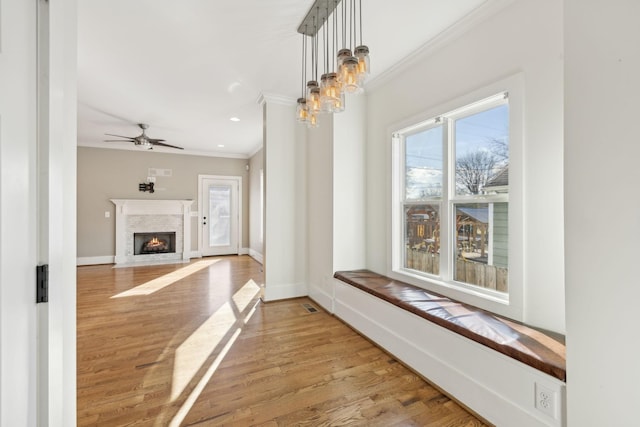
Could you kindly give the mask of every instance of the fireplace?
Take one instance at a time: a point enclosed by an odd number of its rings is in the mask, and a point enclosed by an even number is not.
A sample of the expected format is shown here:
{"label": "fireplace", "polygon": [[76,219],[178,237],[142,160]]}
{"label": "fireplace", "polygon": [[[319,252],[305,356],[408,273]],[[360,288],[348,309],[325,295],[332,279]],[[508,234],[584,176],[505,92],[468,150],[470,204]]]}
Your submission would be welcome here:
{"label": "fireplace", "polygon": [[175,253],[176,232],[146,232],[144,233],[134,233],[134,255],[156,254],[167,253]]}
{"label": "fireplace", "polygon": [[191,231],[192,215],[191,208],[192,200],[147,200],[125,199],[111,199],[116,207],[116,229],[115,264],[120,267],[152,263],[158,264],[188,261],[191,257]]}

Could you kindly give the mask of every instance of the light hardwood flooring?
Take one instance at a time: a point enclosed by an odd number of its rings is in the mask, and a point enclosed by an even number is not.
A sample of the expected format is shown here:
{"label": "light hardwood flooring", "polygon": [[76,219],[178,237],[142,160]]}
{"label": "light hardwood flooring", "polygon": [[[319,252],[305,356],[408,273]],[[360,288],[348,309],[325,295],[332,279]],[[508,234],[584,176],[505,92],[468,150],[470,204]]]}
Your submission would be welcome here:
{"label": "light hardwood flooring", "polygon": [[[201,258],[190,263],[148,267],[114,268],[110,265],[78,267],[77,302],[78,426],[331,426],[354,425],[379,426],[481,426],[485,425],[390,356],[306,298],[266,303],[260,301],[261,266],[248,256]],[[309,304],[319,311],[308,312],[302,304]]]}

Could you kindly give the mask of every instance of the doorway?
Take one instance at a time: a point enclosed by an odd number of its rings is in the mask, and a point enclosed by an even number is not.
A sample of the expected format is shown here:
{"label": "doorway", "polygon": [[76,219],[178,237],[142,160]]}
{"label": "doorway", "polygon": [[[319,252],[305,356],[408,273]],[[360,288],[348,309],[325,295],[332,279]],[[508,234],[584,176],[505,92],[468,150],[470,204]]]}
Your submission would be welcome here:
{"label": "doorway", "polygon": [[199,201],[198,199],[200,225],[199,230],[199,250],[202,256],[209,256],[239,254],[239,247],[241,240],[241,230],[240,223],[242,192],[242,176],[221,176],[199,175]]}

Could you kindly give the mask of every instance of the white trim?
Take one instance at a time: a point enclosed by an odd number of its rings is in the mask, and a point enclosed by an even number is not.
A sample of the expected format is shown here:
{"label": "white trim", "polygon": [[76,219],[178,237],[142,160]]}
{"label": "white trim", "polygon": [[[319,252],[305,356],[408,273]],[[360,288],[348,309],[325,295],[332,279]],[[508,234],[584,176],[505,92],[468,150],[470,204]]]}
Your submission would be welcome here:
{"label": "white trim", "polygon": [[287,106],[293,106],[297,105],[296,99],[286,96],[277,94],[265,93],[260,93],[256,101],[258,104],[263,105],[267,103],[277,104]]}
{"label": "white trim", "polygon": [[[168,152],[170,151],[160,151],[162,148],[154,148],[153,153],[156,154],[184,155],[204,157],[226,158],[237,159],[247,159],[251,156],[247,155],[249,154],[212,151],[196,150],[191,150],[187,149],[183,150]],[[103,143],[90,141],[78,141],[78,146],[82,147],[131,151],[140,151],[140,148],[132,144],[131,147],[114,145],[107,145]]]}
{"label": "white trim", "polygon": [[[199,251],[191,251],[191,255],[190,255],[192,259],[195,258],[202,258],[202,253]],[[197,214],[197,212],[192,212],[192,214],[195,213]]]}
{"label": "white trim", "polygon": [[[388,196],[391,222],[388,227],[387,235],[391,244],[388,251],[388,267],[386,275],[394,279],[403,281],[435,292],[439,292],[451,298],[521,321],[524,317],[524,219],[523,215],[524,169],[523,153],[524,149],[524,78],[523,73],[519,73],[490,84],[404,120],[388,129],[391,155],[390,180],[392,187]],[[402,226],[399,222],[403,221],[398,206],[404,200],[398,199],[403,193],[398,161],[403,154],[400,146],[402,139],[398,133],[410,132],[427,126],[432,118],[446,115],[450,113],[459,114],[466,105],[476,109],[483,101],[489,103],[498,102],[502,92],[508,93],[509,103],[509,157],[510,171],[509,218],[509,239],[508,246],[509,260],[508,295],[494,291],[466,285],[453,280],[454,267],[452,257],[452,237],[449,232],[441,234],[441,255],[446,254],[445,260],[449,260],[448,265],[441,269],[439,278],[425,276],[408,271],[393,263],[401,258],[402,249],[394,237],[401,234]],[[425,203],[440,204],[441,230],[451,230],[452,203],[464,200],[464,197],[448,196],[448,191],[453,191],[453,181],[449,186],[443,185],[442,201],[425,201]],[[505,195],[478,196],[483,202],[502,201]],[[448,173],[452,153],[447,152],[444,158],[443,173]]]}
{"label": "white trim", "polygon": [[264,265],[264,258],[262,254],[250,248],[249,249],[248,255],[255,259],[259,263]]}
{"label": "white trim", "polygon": [[333,284],[336,279],[332,279],[331,283],[332,289],[332,294],[327,293],[324,289],[320,287],[313,284],[309,284],[308,288],[309,290],[308,295],[310,299],[311,299],[321,306],[327,311],[332,314],[335,312],[335,299],[333,293],[334,286]]}
{"label": "white trim", "polygon": [[115,264],[115,256],[95,256],[93,257],[80,257],[76,258],[76,265],[79,266],[95,265],[110,264]]}
{"label": "white trim", "polygon": [[250,151],[247,155],[249,159],[256,155],[263,147],[263,143],[261,141],[254,149]]}
{"label": "white trim", "polygon": [[249,255],[250,249],[248,248],[239,248],[238,255]]}
{"label": "white trim", "polygon": [[265,286],[264,291],[264,301],[271,301],[301,297],[308,295],[307,285],[303,283],[295,283],[291,284],[272,284]]}

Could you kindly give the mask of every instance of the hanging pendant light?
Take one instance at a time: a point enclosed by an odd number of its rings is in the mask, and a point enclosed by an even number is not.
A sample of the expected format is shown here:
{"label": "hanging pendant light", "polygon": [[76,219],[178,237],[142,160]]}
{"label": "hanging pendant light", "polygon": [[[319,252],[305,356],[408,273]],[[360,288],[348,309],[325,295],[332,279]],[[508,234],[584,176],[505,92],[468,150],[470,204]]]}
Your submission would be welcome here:
{"label": "hanging pendant light", "polygon": [[354,50],[354,54],[358,61],[358,85],[363,92],[363,85],[365,81],[368,77],[370,73],[370,65],[369,50],[368,46],[362,44],[362,0],[359,0],[359,26],[360,44]]}
{"label": "hanging pendant light", "polygon": [[[355,0],[315,0],[314,4],[298,29],[299,32],[311,38],[311,78],[306,84],[305,96],[298,99],[296,111],[298,121],[306,123],[309,128],[318,127],[318,113],[338,113],[345,110],[345,93],[357,94],[363,92],[363,85],[370,73],[369,47],[362,43],[362,0],[358,1],[359,9]],[[318,46],[319,31],[323,31],[323,73],[318,80],[319,53]],[[303,90],[306,77],[306,43],[303,47]],[[339,50],[339,22],[342,30],[341,48]],[[338,7],[342,1],[342,8]]]}
{"label": "hanging pendant light", "polygon": [[302,34],[302,39],[303,43],[302,44],[302,97],[297,99],[296,118],[298,122],[304,122],[308,121],[308,108],[306,102],[305,94],[306,70],[306,35]]}
{"label": "hanging pendant light", "polygon": [[358,81],[358,59],[352,56],[344,59],[343,62],[341,72],[341,77],[342,87],[345,92],[350,93],[355,93],[359,90]]}
{"label": "hanging pendant light", "polygon": [[[317,80],[318,55],[317,50],[317,30],[312,39],[312,70],[314,79],[307,82],[307,94],[306,103],[309,115],[310,115],[308,123],[311,128],[317,126],[317,122],[315,119],[315,114],[319,113],[321,108],[320,99],[320,89]],[[314,118],[314,125],[311,124],[311,114]],[[314,17],[314,28],[316,27]]]}

